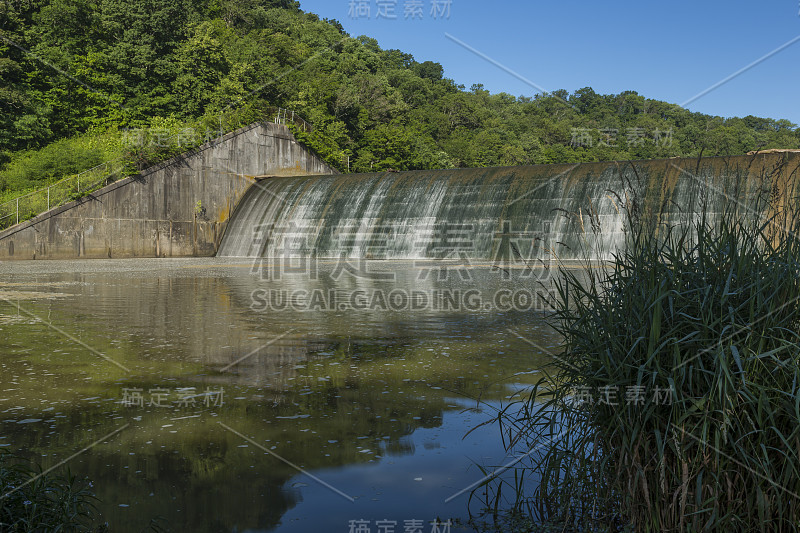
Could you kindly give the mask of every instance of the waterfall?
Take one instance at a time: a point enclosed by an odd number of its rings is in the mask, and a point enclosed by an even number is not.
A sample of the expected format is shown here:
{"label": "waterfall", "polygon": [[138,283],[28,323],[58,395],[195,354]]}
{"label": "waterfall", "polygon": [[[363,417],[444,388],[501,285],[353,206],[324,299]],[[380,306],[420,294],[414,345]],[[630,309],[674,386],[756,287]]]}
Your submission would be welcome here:
{"label": "waterfall", "polygon": [[[733,158],[676,159],[635,162],[589,163],[491,168],[272,178],[255,183],[238,205],[226,229],[218,254],[224,257],[278,257],[290,254],[325,258],[350,257],[381,259],[445,258],[493,261],[507,253],[528,260],[544,260],[555,256],[569,260],[587,256],[606,257],[624,246],[627,222],[623,204],[635,200],[644,219],[663,224],[684,224],[692,219],[702,205],[717,213],[733,200],[744,211],[764,211],[761,198],[769,195],[775,181],[789,171],[766,156],[740,156]],[[797,157],[791,175],[796,175]]]}

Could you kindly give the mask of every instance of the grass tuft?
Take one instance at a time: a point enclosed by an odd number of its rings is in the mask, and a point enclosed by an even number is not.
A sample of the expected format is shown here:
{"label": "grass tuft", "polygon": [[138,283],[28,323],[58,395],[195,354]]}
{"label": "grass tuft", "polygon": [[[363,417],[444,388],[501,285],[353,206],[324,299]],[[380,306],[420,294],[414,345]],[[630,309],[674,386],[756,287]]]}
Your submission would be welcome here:
{"label": "grass tuft", "polygon": [[538,486],[530,496],[515,492],[514,509],[534,515],[539,523],[554,523],[575,531],[797,531],[800,518],[800,226],[793,212],[757,222],[728,208],[714,214],[705,208],[692,222],[678,226],[653,228],[628,214],[628,244],[601,268],[560,269],[551,323],[563,337],[563,350],[516,414],[510,408],[499,416],[508,448],[540,449],[522,469]]}
{"label": "grass tuft", "polygon": [[91,482],[79,479],[68,473],[64,476],[45,474],[31,468],[27,462],[5,451],[0,451],[0,531],[29,532],[54,531],[69,533],[98,532],[106,531],[105,525],[97,526],[99,514],[95,506],[97,501],[91,489]]}

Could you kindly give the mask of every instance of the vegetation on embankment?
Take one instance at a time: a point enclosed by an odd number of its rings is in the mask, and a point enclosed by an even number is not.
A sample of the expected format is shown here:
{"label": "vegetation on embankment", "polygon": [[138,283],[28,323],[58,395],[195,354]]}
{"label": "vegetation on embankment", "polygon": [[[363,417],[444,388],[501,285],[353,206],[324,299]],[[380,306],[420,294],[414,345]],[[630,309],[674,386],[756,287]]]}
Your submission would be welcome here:
{"label": "vegetation on embankment", "polygon": [[749,210],[732,206],[718,218],[709,210],[691,225],[655,229],[633,216],[629,217],[630,244],[602,269],[560,270],[552,320],[564,339],[563,351],[553,359],[553,372],[536,386],[520,417],[500,417],[510,445],[539,450],[519,474],[542,480],[532,495],[513,490],[515,508],[543,520],[584,530],[617,531],[631,526],[636,531],[794,531],[800,520],[800,350],[800,254],[798,218],[794,212],[755,223]]}
{"label": "vegetation on embankment", "polygon": [[441,64],[418,60],[399,50],[382,50],[373,38],[348,36],[338,22],[301,11],[298,3],[288,0],[31,0],[0,4],[0,165],[0,192],[31,189],[56,178],[90,168],[104,158],[120,156],[120,140],[139,128],[159,129],[165,124],[181,130],[203,122],[213,128],[232,111],[247,115],[268,105],[292,109],[315,126],[313,134],[300,134],[301,140],[343,170],[422,169],[737,154],[759,149],[800,147],[800,131],[789,121],[752,117],[724,119],[697,113],[629,91],[616,95],[601,95],[586,87],[571,94],[564,90],[532,98],[490,93],[478,85],[467,89],[446,78]]}
{"label": "vegetation on embankment", "polygon": [[[38,150],[24,150],[16,153],[0,172],[0,194],[0,204],[26,193],[41,189],[66,177],[73,177],[106,162],[110,163],[108,170],[113,169],[116,179],[134,174],[143,169],[190,150],[212,139],[262,118],[272,109],[251,106],[229,111],[221,116],[204,116],[194,120],[179,120],[175,118],[151,117],[143,127],[132,129],[118,129],[94,130],[68,138],[56,141]],[[91,181],[92,176],[87,176],[87,181]],[[82,189],[84,194],[90,191]]]}

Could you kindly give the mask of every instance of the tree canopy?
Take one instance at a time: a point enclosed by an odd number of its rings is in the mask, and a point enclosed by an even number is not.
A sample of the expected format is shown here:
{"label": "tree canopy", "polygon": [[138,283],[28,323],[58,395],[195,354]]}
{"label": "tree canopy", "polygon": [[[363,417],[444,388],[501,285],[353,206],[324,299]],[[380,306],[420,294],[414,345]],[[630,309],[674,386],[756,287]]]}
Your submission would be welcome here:
{"label": "tree canopy", "polygon": [[348,36],[339,22],[302,11],[298,2],[285,0],[13,0],[0,4],[0,164],[10,165],[22,155],[68,137],[149,126],[155,120],[187,121],[208,120],[234,110],[270,105],[293,109],[315,126],[315,134],[302,138],[343,170],[366,171],[466,167],[730,154],[770,148],[799,148],[800,130],[789,121],[755,117],[725,118],[691,112],[674,104],[648,99],[633,90],[614,95],[599,94],[589,87],[530,97],[491,93],[478,84],[468,89],[447,78],[440,63],[418,60],[401,50],[383,50],[373,38]]}

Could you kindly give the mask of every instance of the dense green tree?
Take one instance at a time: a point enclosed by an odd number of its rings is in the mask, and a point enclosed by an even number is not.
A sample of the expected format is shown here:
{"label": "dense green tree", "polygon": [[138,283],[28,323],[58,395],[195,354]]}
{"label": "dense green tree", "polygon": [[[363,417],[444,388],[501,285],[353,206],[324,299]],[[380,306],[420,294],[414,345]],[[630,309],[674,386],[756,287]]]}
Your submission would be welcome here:
{"label": "dense green tree", "polygon": [[303,140],[344,170],[376,170],[505,165],[733,154],[759,149],[800,147],[800,130],[790,121],[761,117],[725,118],[694,113],[670,103],[651,100],[633,91],[603,96],[590,87],[525,97],[491,93],[478,83],[468,90],[444,77],[443,66],[430,60],[421,62],[402,50],[384,50],[370,36],[349,37],[338,22],[303,12],[295,0],[27,0],[0,4],[0,165],[32,160],[22,152],[91,131],[93,135],[156,124],[236,124],[236,120],[255,119],[265,106],[289,107],[316,125],[315,132],[302,134]]}
{"label": "dense green tree", "polygon": [[224,54],[222,42],[225,38],[225,29],[214,22],[204,22],[197,26],[188,39],[179,45],[175,53],[175,61],[177,68],[177,75],[174,84],[173,94],[178,101],[183,102],[179,111],[184,117],[195,117],[202,114],[214,95],[220,87],[222,80],[226,78],[230,71],[230,64]]}

